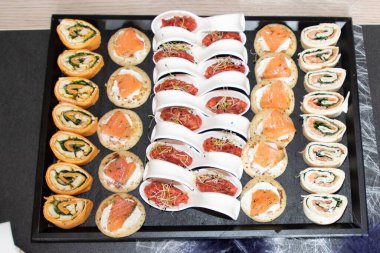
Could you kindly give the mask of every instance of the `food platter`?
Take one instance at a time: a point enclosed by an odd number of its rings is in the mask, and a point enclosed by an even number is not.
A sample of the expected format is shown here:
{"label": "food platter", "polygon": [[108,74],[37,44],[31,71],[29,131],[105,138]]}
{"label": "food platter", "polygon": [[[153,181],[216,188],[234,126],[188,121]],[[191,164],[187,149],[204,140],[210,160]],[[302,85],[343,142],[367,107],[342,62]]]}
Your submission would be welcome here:
{"label": "food platter", "polygon": [[[111,152],[101,145],[96,135],[87,138],[100,149],[100,153],[92,162],[82,167],[94,177],[93,189],[79,196],[92,200],[95,208],[85,223],[78,227],[68,230],[63,230],[54,226],[44,219],[42,211],[45,197],[51,196],[51,192],[44,179],[46,171],[56,160],[49,146],[49,139],[57,130],[51,117],[51,112],[58,102],[54,95],[54,84],[62,74],[56,63],[58,57],[65,49],[55,30],[60,21],[64,18],[83,19],[96,26],[102,34],[102,43],[96,51],[104,57],[104,67],[92,80],[100,86],[100,96],[98,102],[87,110],[99,118],[116,107],[107,99],[105,84],[112,73],[119,68],[107,54],[107,42],[116,31],[124,27],[134,27],[145,33],[152,41],[151,22],[154,16],[115,16],[53,15],[52,19],[47,64],[41,125],[38,161],[36,169],[36,182],[32,234],[32,241],[82,241],[141,240],[175,238],[221,238],[282,237],[349,236],[355,235],[359,236],[367,233],[367,221],[365,199],[364,172],[362,156],[361,135],[358,94],[352,25],[351,18],[296,17],[245,17],[245,33],[247,41],[245,45],[248,51],[248,66],[251,71],[248,75],[251,90],[256,83],[254,75],[254,62],[259,58],[254,54],[253,43],[256,32],[267,23],[282,23],[291,27],[297,38],[298,48],[293,58],[296,62],[297,54],[301,51],[300,32],[303,28],[321,23],[331,22],[338,23],[343,29],[338,45],[342,55],[338,66],[347,70],[347,76],[342,89],[343,94],[351,93],[347,113],[337,117],[347,125],[347,131],[341,142],[348,147],[348,157],[340,168],[346,173],[345,182],[338,193],[349,197],[348,205],[341,219],[336,223],[325,226],[316,225],[306,218],[302,210],[302,195],[306,195],[299,183],[298,173],[308,167],[300,153],[308,143],[302,134],[302,113],[299,106],[306,92],[303,86],[304,73],[299,70],[297,84],[294,88],[295,106],[291,117],[297,130],[295,137],[287,147],[289,161],[286,171],[277,180],[285,189],[287,197],[287,207],[282,215],[275,220],[264,224],[252,221],[242,211],[236,221],[213,211],[197,208],[189,209],[174,213],[161,211],[153,208],[143,202],[137,189],[130,193],[144,203],[146,211],[146,221],[139,231],[127,237],[115,239],[104,236],[97,228],[95,222],[95,213],[102,200],[109,196],[110,192],[103,188],[97,176],[98,168],[102,158]],[[152,115],[152,95],[145,104],[133,110],[140,116],[144,129],[141,139],[130,151],[138,155],[145,165],[147,160],[145,152],[150,143],[150,137],[155,124]],[[138,67],[142,69],[154,80],[153,72],[154,66],[152,51]],[[243,186],[251,179],[245,172],[241,180]],[[253,117],[252,111],[248,110],[244,115],[251,121]]]}

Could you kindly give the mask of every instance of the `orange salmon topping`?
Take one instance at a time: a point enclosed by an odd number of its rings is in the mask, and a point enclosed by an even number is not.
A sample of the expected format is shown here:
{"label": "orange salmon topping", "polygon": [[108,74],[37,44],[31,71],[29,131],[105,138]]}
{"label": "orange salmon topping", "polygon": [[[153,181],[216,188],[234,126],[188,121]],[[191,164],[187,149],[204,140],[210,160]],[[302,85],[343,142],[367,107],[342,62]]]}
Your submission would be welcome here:
{"label": "orange salmon topping", "polygon": [[117,83],[121,97],[126,98],[132,94],[132,93],[141,88],[143,84],[134,76],[130,74],[125,74],[121,75],[118,75],[116,78]]}
{"label": "orange salmon topping", "polygon": [[125,185],[136,169],[136,163],[132,161],[133,162],[127,162],[125,158],[126,157],[121,156],[109,163],[107,167],[104,172],[108,176],[115,180],[116,182],[120,184],[120,186]]}
{"label": "orange salmon topping", "polygon": [[120,34],[116,40],[115,49],[117,54],[121,56],[129,57],[134,55],[136,52],[144,49],[144,43],[137,36],[135,30],[131,28],[128,28]]}
{"label": "orange salmon topping", "polygon": [[275,56],[274,56],[269,62],[263,74],[263,79],[269,79],[286,77],[290,77],[291,75],[291,71],[287,64],[286,59],[284,54],[280,54]]}
{"label": "orange salmon topping", "polygon": [[250,215],[252,216],[256,216],[263,213],[269,209],[269,208],[275,204],[279,203],[279,198],[273,191],[269,190],[257,190],[252,194]]}
{"label": "orange salmon topping", "polygon": [[271,114],[263,123],[263,134],[269,138],[272,139],[276,139],[284,135],[294,133],[296,130],[292,121],[282,113],[278,110],[274,110]]}
{"label": "orange salmon topping", "polygon": [[275,165],[284,158],[284,153],[280,150],[279,150],[264,142],[260,142],[257,144],[258,146],[253,158],[253,161],[263,167],[271,166],[271,167]]}
{"label": "orange salmon topping", "polygon": [[109,119],[107,123],[105,125],[101,126],[102,132],[108,135],[113,136],[120,138],[127,138],[131,136],[133,130],[126,117],[122,112],[118,111],[116,111]]}
{"label": "orange salmon topping", "polygon": [[260,32],[261,37],[263,37],[271,52],[275,52],[282,44],[284,41],[290,37],[290,31],[281,26],[275,25],[273,26],[267,26],[263,28]]}
{"label": "orange salmon topping", "polygon": [[264,109],[280,109],[284,110],[288,109],[288,108],[290,104],[290,100],[285,89],[285,88],[284,84],[280,81],[276,81],[268,87],[268,88],[264,93],[261,99],[260,104],[261,108]]}
{"label": "orange salmon topping", "polygon": [[135,208],[137,204],[134,200],[130,199],[124,199],[118,195],[116,195],[113,200],[111,210],[108,219],[107,226],[108,230],[112,232],[117,230],[121,228],[123,225],[126,219],[131,215]]}

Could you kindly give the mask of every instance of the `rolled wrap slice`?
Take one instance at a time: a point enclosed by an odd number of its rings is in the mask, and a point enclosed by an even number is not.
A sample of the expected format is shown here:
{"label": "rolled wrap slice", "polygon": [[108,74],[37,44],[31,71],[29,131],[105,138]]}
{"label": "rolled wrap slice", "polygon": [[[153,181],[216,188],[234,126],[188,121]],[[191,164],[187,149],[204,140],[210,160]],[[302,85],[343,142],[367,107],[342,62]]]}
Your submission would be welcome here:
{"label": "rolled wrap slice", "polygon": [[346,70],[341,68],[327,68],[325,69],[307,72],[304,79],[304,86],[307,92],[320,91],[338,91],[343,84],[346,76]]}
{"label": "rolled wrap slice", "polygon": [[323,194],[334,193],[338,191],[341,187],[343,183],[345,178],[345,174],[342,170],[334,168],[308,168],[304,170],[299,173],[300,179],[301,187],[306,191],[310,193],[319,193]]}
{"label": "rolled wrap slice", "polygon": [[298,59],[299,67],[305,72],[317,70],[329,67],[334,67],[338,62],[341,56],[339,52],[339,47],[335,47],[331,46],[332,47],[327,47],[315,48],[307,49],[301,52]]}
{"label": "rolled wrap slice", "polygon": [[342,195],[334,194],[311,194],[304,197],[303,202],[303,208],[304,212],[308,219],[317,224],[326,225],[334,223],[341,218],[347,206],[348,201],[346,197]]}
{"label": "rolled wrap slice", "polygon": [[52,114],[53,120],[55,124],[60,130],[73,132],[84,136],[88,136],[93,134],[96,132],[98,119],[88,111],[81,108],[77,106],[67,103],[60,103],[53,108]]}
{"label": "rolled wrap slice", "polygon": [[340,167],[344,161],[348,153],[347,147],[342,144],[338,143],[328,143],[316,142],[312,142],[308,144],[303,152],[303,158],[306,163],[310,166],[315,167]]}
{"label": "rolled wrap slice", "polygon": [[304,118],[303,125],[303,133],[306,138],[310,141],[331,142],[337,142],[341,140],[346,130],[345,124],[340,121],[328,118],[324,116],[313,114],[306,114],[301,116]]}
{"label": "rolled wrap slice", "polygon": [[335,117],[339,116],[343,112],[347,112],[348,108],[348,104],[349,92],[347,95],[346,99],[340,94],[336,92],[322,91],[317,91],[306,94],[304,97],[301,107],[301,111],[305,113],[322,115],[329,117]]}
{"label": "rolled wrap slice", "polygon": [[304,28],[301,33],[301,44],[304,49],[320,47],[332,46],[336,45],[336,44],[340,37],[341,33],[341,28],[337,24],[331,23],[324,23],[317,25]]}
{"label": "rolled wrap slice", "polygon": [[96,103],[99,97],[99,89],[97,85],[91,81],[87,79],[78,77],[62,77],[55,83],[54,93],[59,102],[65,102],[79,106],[86,109]]}
{"label": "rolled wrap slice", "polygon": [[68,76],[76,77],[80,77],[90,79],[96,75],[100,70],[103,67],[104,63],[103,57],[99,54],[90,51],[88,50],[83,49],[79,50],[66,50],[59,55],[57,62],[59,67],[64,74]]}
{"label": "rolled wrap slice", "polygon": [[61,162],[51,165],[47,170],[45,175],[45,179],[48,186],[52,191],[58,194],[73,195],[77,195],[86,192],[90,190],[92,185],[93,179],[91,175],[83,169],[73,164]]}
{"label": "rolled wrap slice", "polygon": [[74,133],[63,131],[59,131],[53,135],[50,140],[50,146],[55,156],[60,160],[70,163],[78,165],[83,165],[88,163],[94,159],[99,152],[99,151],[89,140],[82,136]]}
{"label": "rolled wrap slice", "polygon": [[93,205],[93,201],[86,199],[73,197],[68,195],[54,195],[47,197],[43,209],[43,214],[46,219],[53,224],[58,227],[65,229],[70,229],[80,225],[84,223],[88,218],[91,212]]}
{"label": "rolled wrap slice", "polygon": [[56,30],[62,42],[67,48],[72,49],[87,49],[92,51],[97,49],[100,45],[101,41],[101,35],[99,30],[91,24],[83,20],[71,19],[63,19],[57,27]]}

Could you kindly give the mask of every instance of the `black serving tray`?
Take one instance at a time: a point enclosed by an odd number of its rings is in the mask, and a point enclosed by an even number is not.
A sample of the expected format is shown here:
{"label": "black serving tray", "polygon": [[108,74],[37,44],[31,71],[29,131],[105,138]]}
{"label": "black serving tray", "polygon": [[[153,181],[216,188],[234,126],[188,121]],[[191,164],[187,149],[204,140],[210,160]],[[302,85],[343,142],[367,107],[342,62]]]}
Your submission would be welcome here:
{"label": "black serving tray", "polygon": [[[287,147],[289,162],[287,169],[277,180],[282,184],[287,194],[287,206],[284,212],[278,219],[265,224],[254,222],[241,211],[238,219],[234,221],[226,217],[204,209],[189,209],[179,212],[165,212],[155,209],[144,203],[147,215],[144,225],[138,232],[128,237],[117,239],[106,237],[97,229],[94,218],[96,210],[103,199],[112,194],[102,187],[97,176],[98,167],[102,158],[111,152],[100,144],[96,134],[88,138],[102,151],[93,161],[84,167],[95,179],[91,191],[78,196],[90,199],[94,202],[94,208],[88,220],[80,226],[69,230],[64,230],[54,226],[44,219],[42,212],[45,197],[52,194],[44,179],[46,169],[56,160],[48,144],[51,136],[57,131],[51,116],[52,109],[58,103],[53,92],[55,82],[62,74],[56,63],[59,54],[65,49],[56,32],[56,28],[62,18],[83,19],[93,24],[101,31],[102,43],[97,52],[104,56],[105,66],[92,80],[100,86],[100,97],[98,102],[88,110],[99,118],[107,112],[115,107],[108,99],[104,85],[112,73],[119,67],[108,56],[107,43],[112,34],[122,27],[134,27],[142,31],[152,40],[153,34],[149,27],[154,16],[64,15],[52,15],[51,31],[49,44],[42,112],[39,149],[37,166],[32,231],[32,241],[44,242],[115,241],[149,240],[175,238],[179,239],[204,238],[294,237],[360,236],[367,234],[367,219],[364,174],[358,94],[358,88],[352,24],[351,18],[329,17],[246,17],[247,48],[249,53],[248,65],[251,71],[248,75],[252,88],[255,84],[254,71],[254,62],[257,58],[254,53],[253,42],[256,32],[263,26],[270,23],[284,23],[290,26],[297,37],[298,49],[293,58],[297,63],[297,54],[302,50],[299,39],[301,30],[305,27],[325,22],[338,22],[343,25],[341,37],[338,43],[342,55],[338,66],[347,70],[346,80],[340,92],[344,95],[351,91],[348,113],[339,117],[347,126],[347,131],[342,141],[348,147],[349,155],[341,168],[346,172],[346,178],[342,188],[338,193],[347,196],[349,201],[346,211],[340,220],[334,224],[325,226],[316,225],[307,219],[302,210],[302,195],[306,195],[299,183],[298,173],[307,167],[299,152],[303,150],[308,142],[302,134],[302,120],[299,105],[306,92],[303,86],[304,73],[299,70],[299,78],[294,90],[296,107],[291,115],[297,130],[294,140]],[[140,141],[131,151],[139,155],[141,159],[145,160],[145,150],[150,141],[148,137],[154,124],[151,120],[151,97],[144,105],[134,110],[140,115],[144,125],[144,134]],[[154,65],[151,52],[139,67],[145,70],[152,79]],[[241,180],[244,186],[250,179],[245,173]],[[254,115],[250,110],[245,116],[251,120]],[[132,194],[141,200],[136,189]]]}

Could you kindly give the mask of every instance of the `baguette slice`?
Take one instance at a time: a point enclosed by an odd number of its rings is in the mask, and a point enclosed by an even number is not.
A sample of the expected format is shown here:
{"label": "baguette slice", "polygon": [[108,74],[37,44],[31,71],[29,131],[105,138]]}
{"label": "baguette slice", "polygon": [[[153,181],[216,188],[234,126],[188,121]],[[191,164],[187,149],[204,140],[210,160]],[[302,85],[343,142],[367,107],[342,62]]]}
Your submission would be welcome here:
{"label": "baguette slice", "polygon": [[306,191],[310,193],[320,193],[329,194],[337,192],[341,187],[343,183],[345,178],[345,174],[343,170],[338,169],[334,168],[308,168],[300,172],[299,177],[300,175],[300,183],[302,188]]}

